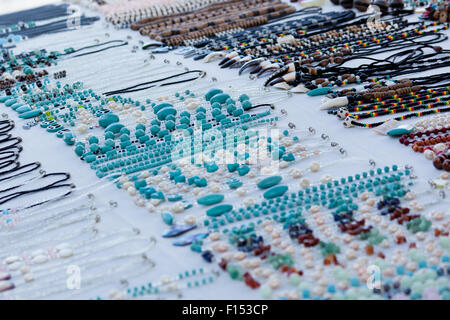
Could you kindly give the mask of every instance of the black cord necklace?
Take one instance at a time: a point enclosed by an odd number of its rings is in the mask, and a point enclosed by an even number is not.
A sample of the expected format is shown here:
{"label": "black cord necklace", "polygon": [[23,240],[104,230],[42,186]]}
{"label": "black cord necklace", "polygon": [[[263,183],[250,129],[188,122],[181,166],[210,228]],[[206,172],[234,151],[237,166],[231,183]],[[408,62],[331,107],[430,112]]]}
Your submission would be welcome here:
{"label": "black cord necklace", "polygon": [[[78,57],[92,54],[108,50],[109,49],[124,46],[128,44],[128,42],[127,41],[119,40],[112,40],[106,42],[88,46],[82,47],[78,49],[69,48],[64,54],[65,56],[71,55],[72,59],[74,57]],[[108,44],[116,44],[107,47],[96,50],[78,54],[76,55],[72,55],[72,54],[88,49],[97,48]]]}
{"label": "black cord necklace", "polygon": [[32,162],[25,165],[21,165],[17,161],[17,165],[12,169],[2,172],[0,172],[0,176],[6,175],[12,173],[14,173],[23,169],[27,169],[27,170],[15,174],[11,176],[0,178],[0,182],[9,180],[23,175],[31,172],[40,168],[41,164],[40,162]]}
{"label": "black cord necklace", "polygon": [[[191,70],[163,78],[150,81],[142,83],[122,89],[107,92],[103,93],[107,96],[135,92],[144,90],[159,86],[166,86],[188,82],[196,80],[202,77],[207,73],[201,70]],[[198,73],[197,77],[175,81],[162,83],[158,85],[157,83],[183,76],[192,73]],[[151,86],[142,87],[140,86],[145,86],[146,84]]]}
{"label": "black cord necklace", "polygon": [[2,134],[11,131],[14,127],[15,126],[14,121],[10,120],[3,120],[1,121],[0,122],[0,134]]}
{"label": "black cord necklace", "polygon": [[[59,176],[63,176],[62,178],[56,181],[45,186],[32,189],[28,190],[20,191],[0,197],[0,205],[10,201],[17,198],[27,195],[39,192],[66,187],[74,188],[72,183],[62,183],[70,179],[70,173],[51,173],[49,174],[44,174],[41,178],[43,179],[48,177]],[[5,190],[1,190],[0,193],[15,189],[21,186],[13,187]]]}

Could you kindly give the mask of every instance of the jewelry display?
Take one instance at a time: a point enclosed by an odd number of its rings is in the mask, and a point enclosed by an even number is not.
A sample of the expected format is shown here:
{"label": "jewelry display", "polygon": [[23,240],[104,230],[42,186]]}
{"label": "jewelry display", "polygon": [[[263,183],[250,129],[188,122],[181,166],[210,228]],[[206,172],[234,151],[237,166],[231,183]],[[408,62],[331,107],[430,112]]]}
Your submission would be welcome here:
{"label": "jewelry display", "polygon": [[450,300],[450,228],[448,195],[450,176],[450,50],[446,1],[344,1],[226,0],[160,1],[138,0],[71,0],[64,4],[56,4],[0,15],[0,243],[0,299],[76,299],[109,300],[183,299],[376,300]]}

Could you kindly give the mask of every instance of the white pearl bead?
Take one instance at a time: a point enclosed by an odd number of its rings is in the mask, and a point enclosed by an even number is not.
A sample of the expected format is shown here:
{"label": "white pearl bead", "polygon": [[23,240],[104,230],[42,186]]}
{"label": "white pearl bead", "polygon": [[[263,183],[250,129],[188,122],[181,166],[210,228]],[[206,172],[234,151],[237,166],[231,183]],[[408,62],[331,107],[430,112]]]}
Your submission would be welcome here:
{"label": "white pearl bead", "polygon": [[247,194],[247,190],[243,187],[239,187],[241,188],[236,189],[236,193],[240,196],[242,197],[246,195]]}
{"label": "white pearl bead", "polygon": [[306,188],[310,186],[310,183],[309,179],[305,178],[301,180],[300,185],[302,188]]}
{"label": "white pearl bead", "polygon": [[26,273],[28,274],[24,275],[24,281],[27,282],[32,282],[34,279],[34,275],[31,273]]}
{"label": "white pearl bead", "polygon": [[47,262],[48,261],[48,257],[44,255],[39,255],[37,256],[32,259],[32,263],[37,264],[42,264]]}
{"label": "white pearl bead", "polygon": [[30,272],[31,271],[29,266],[23,266],[20,268],[20,272],[24,275]]}
{"label": "white pearl bead", "polygon": [[175,213],[180,213],[184,211],[184,204],[181,202],[179,202],[175,204],[172,207],[172,211]]}
{"label": "white pearl bead", "polygon": [[318,162],[312,162],[309,167],[312,172],[318,172],[320,168],[320,163]]}
{"label": "white pearl bead", "polygon": [[73,253],[72,249],[67,248],[62,250],[58,253],[58,257],[61,258],[67,258],[72,256],[73,254]]}
{"label": "white pearl bead", "polygon": [[21,258],[17,256],[9,256],[11,257],[7,257],[5,260],[5,261],[7,264],[11,264],[13,263],[21,260]]}
{"label": "white pearl bead", "polygon": [[132,196],[136,194],[136,189],[134,187],[130,186],[127,190],[128,194]]}
{"label": "white pearl bead", "polygon": [[427,160],[433,160],[434,158],[434,152],[431,150],[428,149],[424,151],[424,155]]}
{"label": "white pearl bead", "polygon": [[301,177],[302,175],[302,171],[296,168],[292,168],[290,171],[290,175],[294,178],[297,179]]}
{"label": "white pearl bead", "polygon": [[145,206],[146,206],[147,211],[151,213],[155,211],[155,208],[152,203],[148,202]]}

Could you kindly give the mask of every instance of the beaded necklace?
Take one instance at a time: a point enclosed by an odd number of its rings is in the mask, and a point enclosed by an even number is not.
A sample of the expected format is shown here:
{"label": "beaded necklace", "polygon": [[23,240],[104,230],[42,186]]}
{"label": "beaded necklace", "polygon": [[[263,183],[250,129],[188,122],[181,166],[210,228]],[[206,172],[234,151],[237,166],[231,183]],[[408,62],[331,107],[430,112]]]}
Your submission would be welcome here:
{"label": "beaded necklace", "polygon": [[[254,277],[267,277],[274,273],[265,271],[255,259],[246,259],[239,267],[233,260],[238,262],[245,258],[245,254],[240,253],[236,253],[234,257],[226,252],[219,264],[222,268],[227,270],[230,275],[233,279],[240,279],[244,280],[246,284],[253,288],[257,288],[261,287],[261,292],[265,298],[273,297],[271,291],[280,287],[280,281],[279,277],[271,276],[267,284],[262,286]],[[290,283],[297,286],[301,281],[304,271],[295,268],[289,255],[270,255],[271,246],[261,242],[262,238],[255,236],[250,236],[247,241],[242,242],[246,234],[252,233],[255,228],[250,225],[248,228],[243,226],[239,229],[233,228],[232,231],[224,230],[225,235],[229,232],[234,235],[239,235],[243,236],[238,245],[242,247],[243,252],[254,253],[255,257],[261,255],[262,259],[266,259],[277,269],[283,273],[287,273]],[[392,215],[401,225],[403,221],[407,221],[406,228],[412,232],[422,237],[422,233],[430,229],[430,222],[424,218],[416,215],[409,214],[409,210],[403,209],[398,206],[399,200],[395,197],[406,195],[404,191],[396,195],[395,192],[390,191],[391,195],[381,192],[380,195],[385,194],[384,201],[378,204],[378,208],[382,209],[386,204],[394,209],[385,212],[393,212]],[[308,226],[301,222],[293,222],[299,220],[292,220],[293,216],[289,219],[279,221],[293,225],[289,230],[289,234],[297,238],[299,243],[309,246],[319,245],[319,241],[308,230]],[[323,264],[328,265],[339,264],[335,254],[341,253],[338,247],[332,243],[320,242],[320,248],[324,257]],[[367,240],[369,244],[365,247],[366,254],[370,256],[374,254],[374,246],[383,242],[385,237],[374,229],[369,232],[364,232],[361,238]],[[358,222],[354,220],[351,222],[340,222],[341,230],[345,232],[359,228],[359,222],[353,226],[353,222]],[[212,250],[219,253],[224,251],[225,247],[219,243],[213,243]],[[284,242],[274,241],[273,247],[275,248],[279,246],[291,252]],[[261,219],[257,222],[262,225],[270,234],[274,228],[269,228],[269,224],[265,223]],[[328,286],[328,291],[324,296],[338,294],[334,287]],[[338,218],[338,222],[345,217],[340,214],[347,211],[339,211],[334,215],[334,219]],[[303,287],[303,298],[310,298],[311,292]],[[317,298],[325,293],[317,288],[313,291]],[[198,241],[192,245],[192,249],[197,251],[202,242]],[[395,238],[398,243],[402,243],[406,239],[399,235]],[[355,259],[355,255],[348,251],[345,256],[349,259]],[[353,286],[359,287],[359,280],[355,278],[351,281]],[[206,250],[199,249],[205,259],[210,257],[206,254]],[[292,293],[283,296],[293,298],[298,298],[298,295]],[[362,194],[362,199],[366,199],[370,200],[373,207],[374,201],[367,198],[366,194]],[[216,242],[220,237],[215,233],[211,234]],[[278,240],[278,236],[274,235],[279,231],[273,231],[272,238]],[[308,209],[316,213],[314,205]],[[306,269],[311,268],[314,264],[307,264]],[[380,252],[378,256],[384,258],[384,254]],[[374,291],[375,294],[379,294],[383,291]],[[248,272],[242,271],[242,268],[250,270]],[[277,221],[278,216],[273,218]],[[269,250],[269,255],[266,254],[267,250]],[[398,289],[401,285],[396,285]],[[319,222],[320,218],[315,220]],[[245,249],[249,246],[249,250]],[[341,291],[343,295],[345,291]]]}
{"label": "beaded necklace", "polygon": [[[428,45],[420,45],[419,47],[398,52],[383,60],[367,57],[365,59],[375,61],[369,64],[363,64],[358,67],[358,72],[352,72],[353,68],[349,68],[338,66],[323,68],[302,66],[300,72],[295,74],[295,78],[288,80],[295,85],[304,83],[306,89],[309,89],[308,95],[314,96],[326,94],[331,92],[333,86],[340,86],[353,83],[376,82],[383,78],[387,79],[397,76],[446,66],[448,62],[448,54],[439,47],[431,47],[434,51],[430,53],[425,53],[424,49],[429,48]],[[376,77],[369,77],[367,73],[371,73]],[[396,60],[403,57],[401,63]]]}
{"label": "beaded necklace", "polygon": [[[181,272],[175,277],[163,276],[159,282],[149,282],[142,285],[132,286],[124,290],[113,290],[108,296],[108,298],[116,300],[131,299],[139,299],[151,295],[155,295],[158,297],[166,293],[176,292],[178,298],[182,297],[183,290],[194,288],[210,284],[220,275],[216,270],[209,271],[199,267],[198,269],[188,270]],[[99,295],[95,300],[103,300]]]}

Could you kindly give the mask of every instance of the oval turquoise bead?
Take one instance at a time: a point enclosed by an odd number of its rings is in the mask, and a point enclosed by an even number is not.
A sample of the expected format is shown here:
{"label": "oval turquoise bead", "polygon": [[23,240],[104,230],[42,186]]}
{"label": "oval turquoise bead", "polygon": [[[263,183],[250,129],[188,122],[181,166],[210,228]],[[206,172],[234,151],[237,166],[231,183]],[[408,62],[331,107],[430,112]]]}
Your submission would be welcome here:
{"label": "oval turquoise bead", "polygon": [[112,113],[107,113],[100,117],[99,121],[98,121],[100,126],[103,128],[105,128],[112,124],[113,123],[119,122],[119,120],[120,120],[118,116]]}
{"label": "oval turquoise bead", "polygon": [[30,106],[28,105],[23,105],[19,107],[16,110],[16,112],[21,113],[19,114],[27,112],[32,110]]}
{"label": "oval turquoise bead", "polygon": [[217,102],[221,104],[225,103],[226,100],[230,98],[229,94],[221,93],[214,96],[210,99],[210,103],[212,104],[216,102]]}
{"label": "oval turquoise bead", "polygon": [[159,120],[165,120],[167,116],[172,115],[176,115],[177,113],[176,109],[172,108],[165,108],[157,113],[157,116]]}
{"label": "oval turquoise bead", "polygon": [[415,129],[412,127],[408,128],[404,127],[402,128],[395,128],[388,131],[387,134],[390,136],[397,136],[410,133],[411,132]]}
{"label": "oval turquoise bead", "polygon": [[213,88],[214,89],[210,89],[205,95],[205,99],[208,101],[210,101],[212,97],[218,94],[223,93],[223,91],[219,89]]}
{"label": "oval turquoise bead", "polygon": [[154,107],[154,112],[155,114],[162,110],[163,109],[168,107],[173,108],[173,105],[169,103],[165,102],[159,104]]}
{"label": "oval turquoise bead", "polygon": [[222,205],[218,205],[207,210],[206,213],[208,216],[215,217],[220,216],[223,214],[232,210],[233,206],[228,204],[220,204]]}
{"label": "oval turquoise bead", "polygon": [[308,92],[307,91],[307,95],[311,96],[324,95],[329,93],[330,91],[331,93],[331,87],[325,87],[321,88],[318,88],[311,90]]}
{"label": "oval turquoise bead", "polygon": [[9,107],[16,103],[17,102],[16,99],[12,99],[14,98],[10,99],[6,101],[5,100],[5,104],[8,108]]}
{"label": "oval turquoise bead", "polygon": [[198,204],[205,205],[210,205],[218,203],[224,200],[224,195],[220,194],[208,194],[210,195],[206,195],[197,199]]}
{"label": "oval turquoise bead", "polygon": [[258,188],[262,189],[266,189],[274,186],[281,182],[282,178],[281,176],[271,176],[262,180],[257,184]]}
{"label": "oval turquoise bead", "polygon": [[284,185],[280,185],[282,186],[275,186],[266,191],[263,195],[265,199],[270,199],[281,196],[282,195],[288,190],[288,187]]}
{"label": "oval turquoise bead", "polygon": [[85,158],[85,161],[88,163],[90,163],[96,160],[96,156],[92,154],[89,154],[91,155],[87,155]]}
{"label": "oval turquoise bead", "polygon": [[42,111],[39,109],[35,109],[37,110],[33,110],[25,112],[19,115],[19,118],[27,119],[32,118],[38,116],[42,114]]}
{"label": "oval turquoise bead", "polygon": [[115,134],[119,133],[120,131],[124,126],[123,124],[117,123],[112,123],[114,124],[110,124],[107,128],[106,126],[105,132],[111,132]]}
{"label": "oval turquoise bead", "polygon": [[11,108],[11,109],[15,110],[23,106],[24,105],[20,103],[16,103],[12,105]]}

